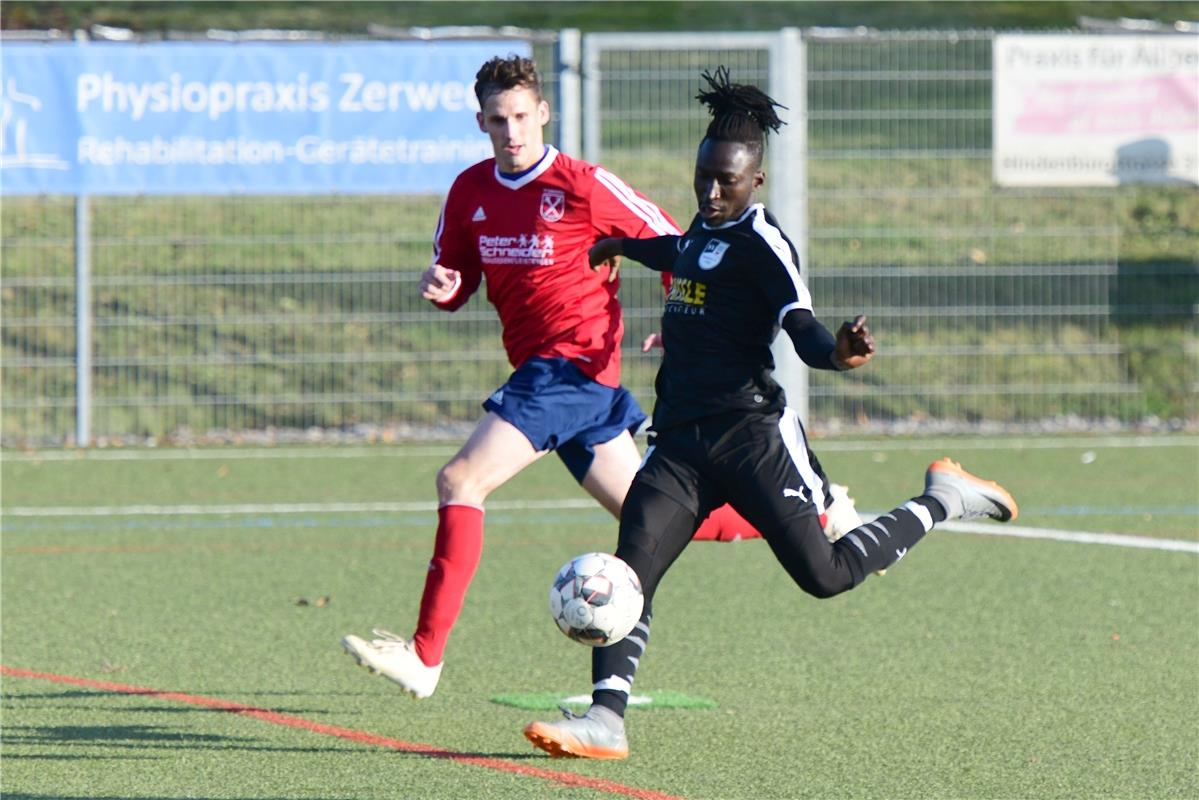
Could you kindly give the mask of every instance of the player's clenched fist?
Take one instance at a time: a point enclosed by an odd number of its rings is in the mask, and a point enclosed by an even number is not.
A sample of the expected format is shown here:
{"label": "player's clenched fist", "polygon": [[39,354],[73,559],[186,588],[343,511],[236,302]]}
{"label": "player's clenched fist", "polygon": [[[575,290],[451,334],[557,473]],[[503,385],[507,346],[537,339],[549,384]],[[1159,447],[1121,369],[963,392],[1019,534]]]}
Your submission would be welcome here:
{"label": "player's clenched fist", "polygon": [[449,269],[439,264],[433,264],[422,274],[419,284],[421,294],[425,299],[436,302],[441,302],[451,297],[461,282],[461,276],[457,270]]}
{"label": "player's clenched fist", "polygon": [[876,350],[874,340],[866,321],[866,315],[859,315],[851,322],[844,322],[837,333],[833,359],[834,363],[839,369],[846,370],[860,367],[872,358]]}

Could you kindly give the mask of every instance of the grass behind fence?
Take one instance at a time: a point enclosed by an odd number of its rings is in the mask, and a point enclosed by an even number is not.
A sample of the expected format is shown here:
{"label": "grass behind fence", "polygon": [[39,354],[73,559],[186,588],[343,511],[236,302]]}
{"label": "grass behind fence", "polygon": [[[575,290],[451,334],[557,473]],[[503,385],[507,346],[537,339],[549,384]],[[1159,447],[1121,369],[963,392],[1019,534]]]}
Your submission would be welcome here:
{"label": "grass behind fence", "polygon": [[[428,242],[398,231],[431,230],[438,207],[435,199],[347,198],[305,201],[296,209],[269,198],[122,199],[96,200],[95,314],[97,429],[163,436],[178,428],[337,427],[398,417],[418,423],[473,416],[478,401],[507,375],[493,314],[481,297],[453,318],[429,309],[416,297],[415,278],[428,257]],[[1009,388],[965,403],[953,412],[961,419],[1025,420],[1071,412],[1094,417],[1194,417],[1195,362],[1193,309],[1199,300],[1195,262],[1183,252],[1197,243],[1199,204],[1193,191],[1140,189],[1092,198],[976,196],[974,219],[954,217],[950,200],[813,198],[812,213],[820,224],[809,245],[810,284],[823,315],[871,314],[885,355],[860,376],[863,385],[883,390],[875,400],[854,401],[851,413],[880,418],[938,415],[936,393],[965,386]],[[73,251],[69,203],[9,198],[3,215],[5,440],[40,430],[70,430],[74,389]],[[651,275],[629,266],[624,293],[630,346],[653,327],[656,289]],[[932,339],[919,326],[952,310],[955,303],[980,299],[1032,313],[1053,305],[1061,310],[1045,320],[988,317],[992,309],[979,309]],[[648,404],[655,362],[629,352],[627,382]],[[1060,262],[1111,264],[1097,274],[1036,268],[1012,278],[1010,267]],[[1110,394],[1079,403],[1079,397],[1108,386],[1139,387],[1134,394]],[[1141,264],[1136,258],[1152,250],[1175,259]],[[844,403],[823,404],[818,393],[821,414],[846,414]],[[815,375],[816,392],[835,390],[828,376]],[[1067,388],[1055,399],[1035,387],[1061,384]],[[1181,221],[1168,235],[1156,235],[1174,217]],[[242,396],[244,408],[217,407]],[[478,366],[454,365],[466,353]],[[928,354],[937,344],[950,348],[941,356]],[[999,208],[1009,216],[987,223]]]}

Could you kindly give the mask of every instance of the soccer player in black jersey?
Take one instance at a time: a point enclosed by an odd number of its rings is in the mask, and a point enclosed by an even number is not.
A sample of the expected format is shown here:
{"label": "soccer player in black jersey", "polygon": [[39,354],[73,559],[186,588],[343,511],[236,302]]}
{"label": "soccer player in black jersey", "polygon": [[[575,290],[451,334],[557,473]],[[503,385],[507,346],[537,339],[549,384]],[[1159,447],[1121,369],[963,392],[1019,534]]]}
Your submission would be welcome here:
{"label": "soccer player in black jersey", "polygon": [[783,390],[772,378],[771,342],[781,326],[805,363],[814,369],[847,370],[865,365],[876,348],[864,316],[842,324],[834,337],[816,318],[793,245],[754,195],[763,183],[762,158],[767,135],[781,126],[775,102],[756,87],[731,83],[724,68],[704,75],[709,87],[697,97],[714,115],[697,153],[693,179],[699,213],[683,235],[643,239],[603,239],[589,251],[593,267],[622,254],[657,270],[673,270],[674,279],[662,318],[664,357],[657,377],[651,446],[622,508],[617,555],[631,565],[642,582],[645,601],[641,622],[624,641],[592,651],[593,703],[587,714],[556,723],[534,722],[525,729],[526,738],[552,755],[620,759],[629,755],[623,720],[636,667],[647,643],[654,595],[660,580],[691,539],[695,527],[711,509],[728,502],[761,532],[779,562],[804,592],[823,599],[854,588],[870,574],[898,562],[938,521],[986,516],[1003,522],[1017,517],[1017,504],[1000,485],[974,476],[946,457],[927,468],[923,493],[830,544],[818,522],[825,489],[796,414],[785,406]]}

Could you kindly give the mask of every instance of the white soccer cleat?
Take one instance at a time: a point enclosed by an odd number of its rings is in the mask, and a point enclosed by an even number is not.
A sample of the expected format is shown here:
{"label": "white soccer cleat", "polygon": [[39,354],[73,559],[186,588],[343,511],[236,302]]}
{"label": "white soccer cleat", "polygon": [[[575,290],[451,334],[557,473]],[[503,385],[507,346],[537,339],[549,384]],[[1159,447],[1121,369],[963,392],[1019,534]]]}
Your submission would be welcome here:
{"label": "white soccer cleat", "polygon": [[372,631],[376,638],[369,642],[353,634],[343,637],[341,644],[346,653],[354,657],[358,664],[397,683],[407,693],[418,699],[425,699],[434,694],[445,662],[432,667],[425,665],[417,654],[412,643],[400,636],[385,630],[377,628]]}
{"label": "white soccer cleat", "polygon": [[1018,507],[1012,495],[998,483],[975,476],[963,469],[960,464],[946,457],[930,465],[926,473],[925,494],[934,498],[945,508],[949,519],[965,519],[988,518],[1003,522],[1016,519],[1018,512]]}
{"label": "white soccer cleat", "polygon": [[864,524],[856,509],[854,500],[848,494],[848,487],[840,484],[832,483],[828,486],[832,499],[832,503],[826,507],[823,517],[823,530],[830,543],[835,542],[850,531]]}

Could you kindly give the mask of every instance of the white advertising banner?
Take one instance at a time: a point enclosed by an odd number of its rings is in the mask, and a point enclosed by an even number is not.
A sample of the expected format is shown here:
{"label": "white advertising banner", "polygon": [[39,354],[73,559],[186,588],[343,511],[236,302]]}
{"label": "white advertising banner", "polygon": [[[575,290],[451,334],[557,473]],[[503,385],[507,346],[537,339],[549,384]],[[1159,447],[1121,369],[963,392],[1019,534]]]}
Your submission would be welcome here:
{"label": "white advertising banner", "polygon": [[1199,35],[1027,35],[996,35],[993,47],[993,166],[995,182],[1002,186],[1110,186],[1128,183],[1173,183],[1199,185]]}

